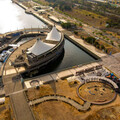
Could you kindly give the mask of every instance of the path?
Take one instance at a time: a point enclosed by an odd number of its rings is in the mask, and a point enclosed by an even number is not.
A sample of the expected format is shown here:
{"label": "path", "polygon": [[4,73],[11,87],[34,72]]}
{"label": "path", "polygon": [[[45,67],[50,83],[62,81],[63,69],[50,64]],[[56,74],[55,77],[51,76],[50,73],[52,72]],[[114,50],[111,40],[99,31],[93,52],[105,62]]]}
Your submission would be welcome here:
{"label": "path", "polygon": [[26,100],[23,92],[21,92],[19,93],[10,95],[10,98],[13,109],[13,111],[15,115],[15,119],[18,120],[34,120],[34,117],[32,111],[30,109],[28,104]]}
{"label": "path", "polygon": [[106,67],[110,70],[118,76],[116,77],[119,77],[120,79],[120,53],[116,53],[116,54],[105,57],[102,57],[102,61],[99,63]]}
{"label": "path", "polygon": [[71,36],[69,36],[69,37],[78,43],[86,48],[90,51],[91,51],[95,54],[100,57],[102,57],[106,56],[106,54],[101,52],[102,51],[97,50],[94,46],[89,44],[85,44],[84,40],[83,40],[79,38],[79,39],[74,37],[73,35]]}
{"label": "path", "polygon": [[56,95],[58,96],[54,96],[48,95],[50,96],[45,96],[43,97],[29,102],[30,105],[34,105],[38,103],[41,103],[47,101],[55,100],[62,101],[69,104],[74,107],[78,110],[85,111],[89,109],[91,104],[92,103],[86,102],[83,106],[81,105],[77,102],[69,98],[67,98],[64,96]]}

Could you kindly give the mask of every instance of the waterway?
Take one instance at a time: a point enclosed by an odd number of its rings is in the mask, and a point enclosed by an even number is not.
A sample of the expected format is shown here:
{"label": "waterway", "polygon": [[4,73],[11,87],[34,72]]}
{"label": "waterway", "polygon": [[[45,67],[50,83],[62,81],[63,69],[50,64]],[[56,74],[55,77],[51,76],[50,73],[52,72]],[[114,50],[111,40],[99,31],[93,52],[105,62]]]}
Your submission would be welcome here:
{"label": "waterway", "polygon": [[31,15],[25,14],[25,13],[24,9],[23,9],[14,3],[13,4],[11,0],[0,0],[0,33],[3,33],[13,31],[18,29],[29,28],[34,27],[32,28],[44,27],[45,25],[45,24],[33,16]]}
{"label": "waterway", "polygon": [[[0,13],[1,17],[0,22],[0,33],[3,33],[19,29],[25,28],[38,27],[42,27],[46,25],[44,23],[33,16],[31,15],[25,14],[25,11],[21,8],[15,4],[10,1],[12,0],[0,0]],[[65,51],[64,56],[61,62],[56,66],[54,70],[58,70],[63,69],[74,66],[80,64],[84,64],[90,62],[95,61],[95,59],[84,51],[69,41],[70,40],[65,39]]]}

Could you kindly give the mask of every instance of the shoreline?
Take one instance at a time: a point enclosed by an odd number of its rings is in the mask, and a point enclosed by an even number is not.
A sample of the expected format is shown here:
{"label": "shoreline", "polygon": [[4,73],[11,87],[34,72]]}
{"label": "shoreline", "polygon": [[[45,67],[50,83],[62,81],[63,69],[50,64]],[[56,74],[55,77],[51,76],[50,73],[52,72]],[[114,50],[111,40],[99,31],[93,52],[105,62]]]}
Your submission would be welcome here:
{"label": "shoreline", "polygon": [[[93,56],[95,56],[95,58],[100,59],[102,57],[106,56],[106,54],[104,53],[100,53],[95,50],[96,48],[94,46],[90,45],[89,44],[90,48],[87,48],[89,47],[85,45],[80,43],[80,41],[79,43],[75,37],[74,38],[70,36],[65,33],[64,34],[68,39],[69,37],[69,40],[73,43],[75,43],[75,45],[80,46],[82,46],[79,48],[81,48],[89,54]],[[30,14],[32,15],[46,24],[51,26],[52,25],[53,27],[54,24],[50,21],[47,20],[41,16],[35,13],[31,12]],[[27,7],[26,7],[20,3],[19,2],[15,2],[17,5],[21,7],[25,10],[27,10]],[[59,28],[59,30],[58,27],[62,27],[58,25],[56,25],[57,28],[59,31],[63,31]]]}

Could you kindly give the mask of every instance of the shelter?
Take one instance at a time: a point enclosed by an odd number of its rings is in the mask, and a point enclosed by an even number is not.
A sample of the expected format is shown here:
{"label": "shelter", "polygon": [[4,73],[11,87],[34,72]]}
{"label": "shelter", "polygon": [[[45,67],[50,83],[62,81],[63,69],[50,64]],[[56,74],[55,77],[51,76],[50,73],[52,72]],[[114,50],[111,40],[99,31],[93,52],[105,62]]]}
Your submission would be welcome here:
{"label": "shelter", "polygon": [[49,16],[49,20],[50,19],[55,22],[58,23],[60,23],[60,21],[57,17],[53,16]]}
{"label": "shelter", "polygon": [[58,31],[54,25],[52,29],[50,32],[50,34],[49,32],[46,38],[46,42],[47,40],[50,41],[60,41],[61,39],[61,33],[59,32]]}
{"label": "shelter", "polygon": [[37,11],[39,12],[37,13],[41,14],[45,14],[46,12],[47,11],[42,9]]}
{"label": "shelter", "polygon": [[0,98],[0,104],[6,103],[5,102],[5,97],[1,97],[3,98]]}
{"label": "shelter", "polygon": [[30,48],[29,48],[27,53],[32,53],[37,56],[45,52],[46,52],[51,49],[56,45],[54,44],[45,43],[38,38],[34,45]]}

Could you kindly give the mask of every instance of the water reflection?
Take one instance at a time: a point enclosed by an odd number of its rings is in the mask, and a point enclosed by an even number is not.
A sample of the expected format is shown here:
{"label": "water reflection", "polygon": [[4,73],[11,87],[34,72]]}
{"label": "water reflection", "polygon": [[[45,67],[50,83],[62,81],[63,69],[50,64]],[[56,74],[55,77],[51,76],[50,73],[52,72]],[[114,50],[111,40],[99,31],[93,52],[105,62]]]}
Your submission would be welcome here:
{"label": "water reflection", "polygon": [[65,45],[64,49],[65,49],[64,57],[60,64],[57,66],[55,70],[58,70],[74,66],[80,64],[88,63],[94,61],[95,61],[95,59],[81,49],[72,43],[67,39],[65,39]]}
{"label": "water reflection", "polygon": [[36,27],[36,28],[45,26],[45,24],[39,20],[35,18],[35,17],[31,15],[25,14],[25,11],[10,0],[0,0],[0,33],[3,33],[19,29],[26,28]]}

